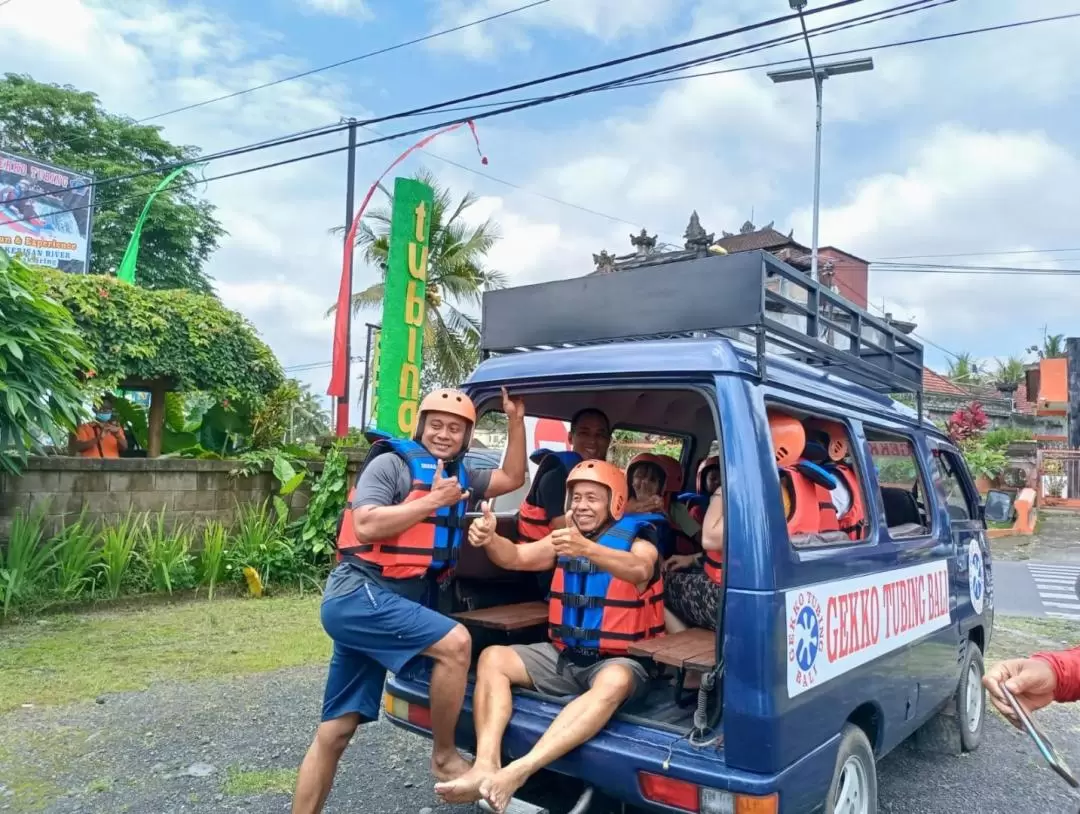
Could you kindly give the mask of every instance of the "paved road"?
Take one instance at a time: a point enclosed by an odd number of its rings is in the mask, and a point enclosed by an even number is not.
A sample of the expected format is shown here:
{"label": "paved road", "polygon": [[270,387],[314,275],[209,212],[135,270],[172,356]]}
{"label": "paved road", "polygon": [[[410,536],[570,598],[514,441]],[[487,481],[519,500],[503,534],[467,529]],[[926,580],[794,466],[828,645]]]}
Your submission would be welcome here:
{"label": "paved road", "polygon": [[[26,709],[0,716],[0,812],[43,811],[47,814],[217,814],[221,812],[284,812],[289,809],[288,793],[258,793],[258,777],[237,772],[279,770],[286,786],[307,745],[316,719],[324,671],[304,668],[234,680],[158,685],[145,692],[112,695],[95,702],[54,709]],[[885,814],[929,812],[936,814],[1013,814],[1024,811],[1076,813],[1080,801],[1041,762],[1025,738],[994,717],[988,720],[983,748],[967,757],[934,757],[903,746],[880,764],[880,810]],[[327,814],[471,814],[473,808],[441,805],[435,798],[427,771],[427,742],[382,722],[363,728],[343,762]],[[1059,707],[1039,714],[1049,734],[1075,766],[1080,764],[1080,708]],[[566,812],[570,791],[548,783],[548,803],[555,814]],[[249,785],[244,794],[224,785],[229,773]],[[598,805],[593,814],[611,814],[618,809]]]}
{"label": "paved road", "polygon": [[1040,616],[1080,620],[1080,599],[1076,591],[1077,580],[1080,576],[1080,564],[1073,564],[1032,560],[1019,562],[995,561],[993,565],[994,583],[994,601],[997,612],[1009,615]]}

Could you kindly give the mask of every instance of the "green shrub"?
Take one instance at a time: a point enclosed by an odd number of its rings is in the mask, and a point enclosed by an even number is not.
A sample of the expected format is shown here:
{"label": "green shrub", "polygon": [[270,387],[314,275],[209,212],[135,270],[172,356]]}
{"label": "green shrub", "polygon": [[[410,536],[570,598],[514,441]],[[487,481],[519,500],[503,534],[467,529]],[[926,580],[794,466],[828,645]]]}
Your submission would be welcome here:
{"label": "green shrub", "polygon": [[195,584],[195,571],[190,551],[192,539],[191,532],[181,526],[177,526],[170,530],[166,530],[165,521],[166,514],[164,508],[158,516],[155,524],[143,526],[143,548],[142,555],[154,590],[171,594],[175,588],[181,589],[191,587]]}
{"label": "green shrub", "polygon": [[3,607],[3,618],[7,618],[12,608],[45,591],[52,572],[56,566],[54,555],[56,545],[55,540],[45,541],[44,526],[47,513],[47,502],[43,501],[29,511],[17,509],[13,518],[7,547],[0,547],[0,601]]}
{"label": "green shrub", "polygon": [[126,579],[130,579],[131,565],[136,559],[136,549],[147,523],[146,515],[129,512],[126,517],[116,525],[106,526],[101,530],[101,554],[100,571],[102,583],[108,597],[114,599],[119,596]]}
{"label": "green shrub", "polygon": [[54,553],[55,565],[55,588],[58,595],[65,599],[76,599],[89,589],[92,593],[94,585],[94,577],[100,565],[101,553],[97,545],[98,537],[92,524],[86,522],[85,507],[78,518],[64,527],[56,536]]}
{"label": "green shrub", "polygon": [[275,582],[287,582],[299,577],[301,570],[297,557],[285,534],[285,519],[279,512],[271,511],[268,499],[259,504],[237,505],[236,521],[226,554],[226,570],[230,578],[239,581],[243,580],[242,568],[250,566],[258,573],[265,589]]}
{"label": "green shrub", "polygon": [[212,601],[216,584],[224,578],[226,573],[226,555],[229,537],[228,531],[223,524],[217,521],[212,521],[205,526],[203,533],[203,545],[199,557],[199,583],[208,589],[208,598]]}

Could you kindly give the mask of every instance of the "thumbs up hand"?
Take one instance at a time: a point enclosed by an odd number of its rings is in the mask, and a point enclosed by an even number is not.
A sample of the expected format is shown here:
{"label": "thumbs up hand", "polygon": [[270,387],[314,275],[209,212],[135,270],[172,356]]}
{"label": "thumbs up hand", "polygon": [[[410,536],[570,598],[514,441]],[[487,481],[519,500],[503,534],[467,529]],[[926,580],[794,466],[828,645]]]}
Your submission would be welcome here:
{"label": "thumbs up hand", "polygon": [[489,502],[485,501],[481,504],[482,517],[473,521],[470,525],[468,531],[468,539],[470,544],[476,547],[483,547],[490,543],[495,533],[497,520],[491,509]]}
{"label": "thumbs up hand", "polygon": [[551,535],[551,540],[558,556],[571,558],[582,557],[588,557],[594,544],[578,530],[574,521],[572,511],[567,511],[565,516],[566,528],[554,530]]}
{"label": "thumbs up hand", "polygon": [[450,507],[469,498],[469,490],[461,490],[457,477],[443,477],[443,461],[438,459],[429,495],[437,508]]}

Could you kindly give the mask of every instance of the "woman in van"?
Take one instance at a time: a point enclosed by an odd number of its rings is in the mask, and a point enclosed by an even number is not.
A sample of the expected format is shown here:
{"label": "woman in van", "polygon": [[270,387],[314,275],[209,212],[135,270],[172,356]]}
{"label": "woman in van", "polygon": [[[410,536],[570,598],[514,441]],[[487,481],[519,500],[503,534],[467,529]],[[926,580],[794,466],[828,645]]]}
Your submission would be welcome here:
{"label": "woman in van", "polygon": [[701,527],[701,550],[698,554],[670,557],[664,564],[665,616],[667,633],[678,633],[692,626],[714,630],[716,626],[717,609],[723,577],[722,555],[724,540],[723,490],[719,487],[711,494]]}
{"label": "woman in van", "polygon": [[634,457],[627,466],[626,472],[629,498],[626,509],[630,513],[652,513],[663,515],[667,522],[660,532],[658,544],[662,557],[666,558],[679,554],[691,553],[698,550],[695,540],[698,525],[692,521],[685,507],[673,501],[672,497],[681,489],[683,479],[679,462],[671,456],[643,453]]}

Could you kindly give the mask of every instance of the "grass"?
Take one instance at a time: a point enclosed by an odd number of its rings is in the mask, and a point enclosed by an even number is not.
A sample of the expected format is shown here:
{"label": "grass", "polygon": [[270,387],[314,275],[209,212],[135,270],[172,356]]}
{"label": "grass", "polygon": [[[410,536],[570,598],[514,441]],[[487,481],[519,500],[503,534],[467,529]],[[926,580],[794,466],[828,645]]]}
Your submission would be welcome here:
{"label": "grass", "polygon": [[1038,618],[1018,616],[1009,616],[999,614],[995,616],[993,633],[986,660],[987,665],[1000,660],[1027,656],[1040,651],[1065,649],[1080,645],[1080,624],[1068,620],[1043,617]]}
{"label": "grass", "polygon": [[296,769],[275,769],[246,771],[230,767],[222,787],[222,793],[232,796],[248,796],[269,793],[291,794],[294,790],[297,774]]}
{"label": "grass", "polygon": [[53,705],[93,698],[104,693],[142,689],[159,680],[184,680],[241,675],[327,661],[331,643],[319,624],[319,596],[293,597],[281,596],[270,599],[218,599],[211,603],[170,602],[128,610],[50,616],[47,620],[26,622],[0,628],[0,713],[28,704]]}

